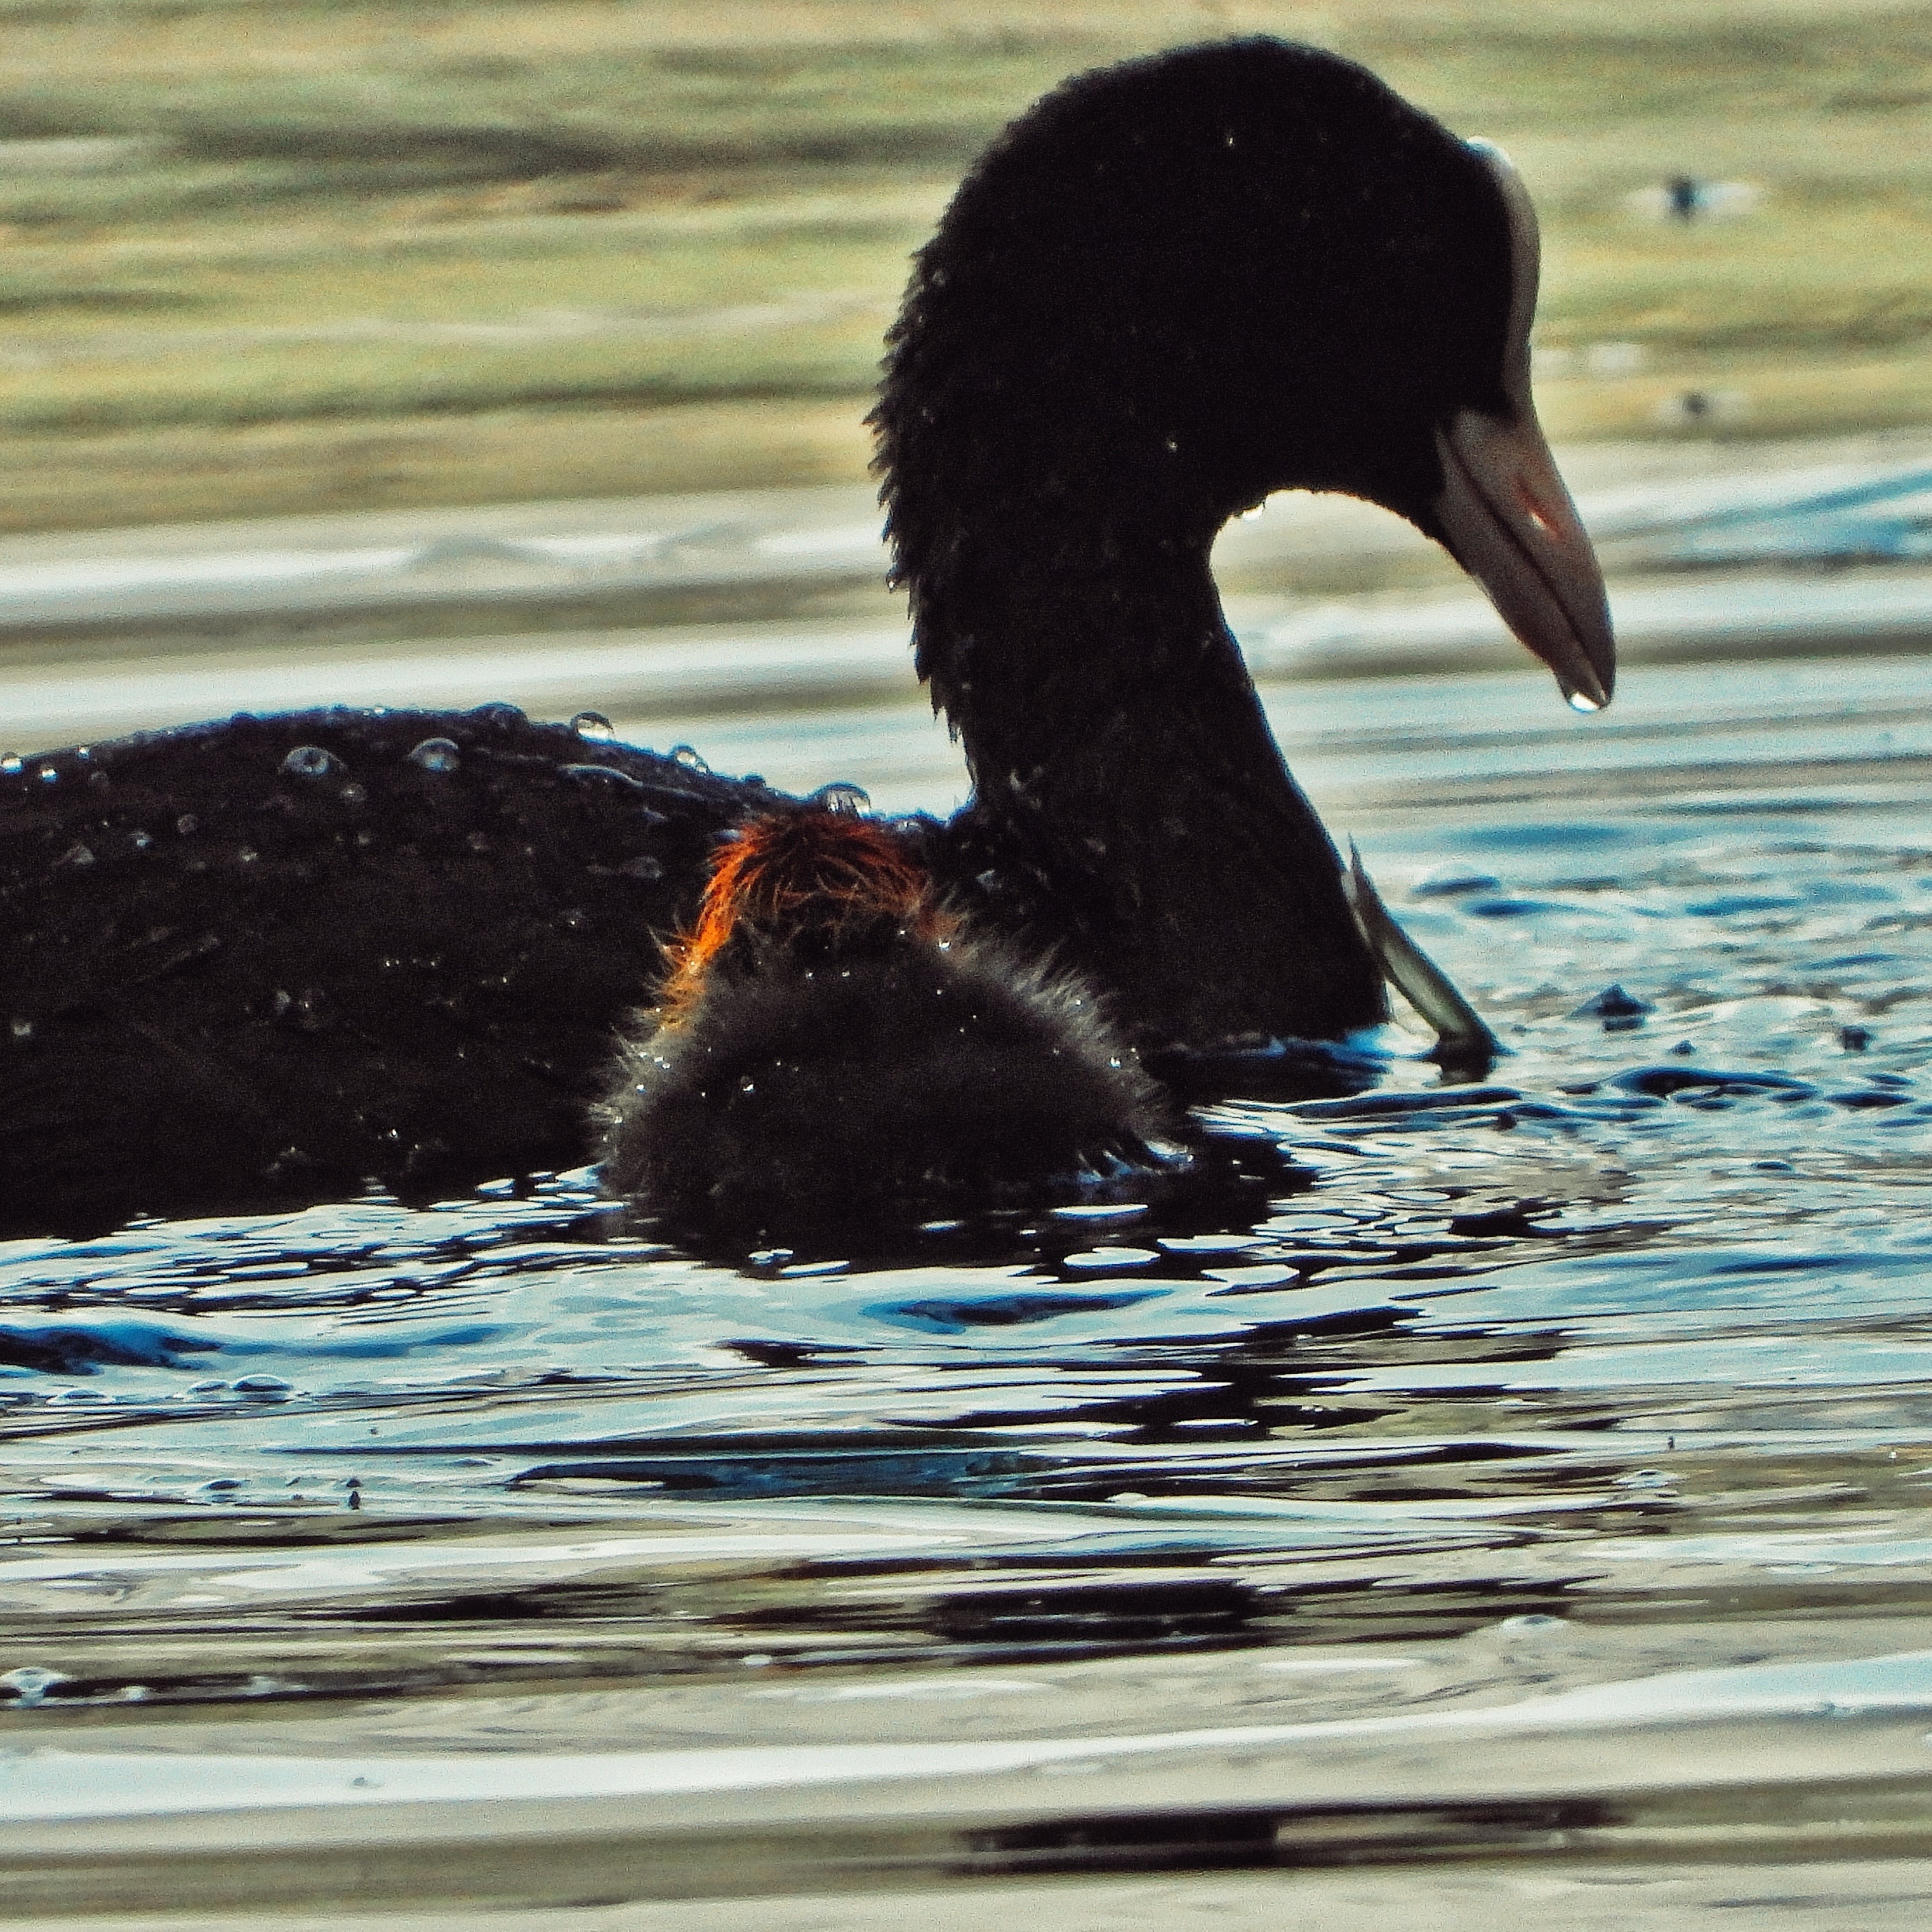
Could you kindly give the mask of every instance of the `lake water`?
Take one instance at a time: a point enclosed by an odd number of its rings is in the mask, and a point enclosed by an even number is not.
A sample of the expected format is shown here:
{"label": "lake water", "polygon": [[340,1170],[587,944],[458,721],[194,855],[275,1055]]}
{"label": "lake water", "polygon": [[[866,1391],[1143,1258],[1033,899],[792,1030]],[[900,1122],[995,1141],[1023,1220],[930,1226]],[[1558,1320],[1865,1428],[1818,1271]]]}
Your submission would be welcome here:
{"label": "lake water", "polygon": [[[622,1229],[581,1172],[411,1213],[378,1197],[280,1218],[138,1226],[100,1240],[1,1246],[0,1908],[10,1914],[398,1911],[634,1928],[1168,1924],[1506,1925],[1918,1926],[1932,1890],[1932,656],[1637,664],[1604,717],[1572,718],[1535,670],[1302,678],[1264,688],[1288,759],[1338,833],[1354,832],[1391,908],[1489,1017],[1509,1052],[1481,1087],[1441,1087],[1417,1037],[1389,1029],[1380,1084],[1357,1099],[1211,1109],[1266,1186],[1234,1222],[1123,1205],[934,1228],[889,1262],[697,1262]],[[652,722],[649,734],[793,785],[854,778],[894,809],[957,796],[957,756],[914,698],[894,706]]]}

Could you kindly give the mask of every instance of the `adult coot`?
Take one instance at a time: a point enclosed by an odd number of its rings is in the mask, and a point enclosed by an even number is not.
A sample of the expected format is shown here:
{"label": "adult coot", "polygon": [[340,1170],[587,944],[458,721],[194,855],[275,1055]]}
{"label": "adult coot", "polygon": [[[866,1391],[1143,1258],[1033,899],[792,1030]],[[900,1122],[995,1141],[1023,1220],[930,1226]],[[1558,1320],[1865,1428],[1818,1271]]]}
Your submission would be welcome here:
{"label": "adult coot", "polygon": [[[1613,655],[1600,575],[1533,416],[1527,367],[1538,260],[1534,215],[1504,158],[1456,138],[1357,65],[1320,51],[1252,38],[1184,50],[1074,79],[1017,120],[971,172],[917,261],[873,418],[898,578],[910,594],[918,668],[964,741],[975,791],[952,820],[899,822],[891,835],[992,960],[1040,962],[1100,993],[1121,1040],[1146,1052],[1342,1034],[1384,1014],[1382,970],[1351,914],[1335,850],[1282,764],[1217,602],[1208,552],[1228,517],[1288,487],[1353,493],[1396,510],[1448,548],[1580,704],[1608,701]],[[663,974],[658,941],[695,919],[718,841],[747,820],[805,808],[764,788],[494,706],[471,713],[336,711],[221,722],[28,758],[0,776],[0,1229],[86,1230],[124,1219],[328,1198],[376,1177],[409,1199],[586,1158],[620,1027]]]}

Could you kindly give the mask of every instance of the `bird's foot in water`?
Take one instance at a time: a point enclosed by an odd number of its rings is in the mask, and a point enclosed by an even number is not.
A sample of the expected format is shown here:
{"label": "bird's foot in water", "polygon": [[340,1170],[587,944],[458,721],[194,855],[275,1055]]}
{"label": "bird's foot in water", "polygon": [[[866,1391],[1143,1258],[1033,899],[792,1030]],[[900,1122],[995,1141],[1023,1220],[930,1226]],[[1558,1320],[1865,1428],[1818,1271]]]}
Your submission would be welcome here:
{"label": "bird's foot in water", "polygon": [[1389,913],[1352,840],[1349,866],[1344,874],[1345,890],[1362,935],[1385,979],[1436,1032],[1438,1041],[1430,1057],[1462,1078],[1481,1079],[1503,1048],[1473,1006]]}

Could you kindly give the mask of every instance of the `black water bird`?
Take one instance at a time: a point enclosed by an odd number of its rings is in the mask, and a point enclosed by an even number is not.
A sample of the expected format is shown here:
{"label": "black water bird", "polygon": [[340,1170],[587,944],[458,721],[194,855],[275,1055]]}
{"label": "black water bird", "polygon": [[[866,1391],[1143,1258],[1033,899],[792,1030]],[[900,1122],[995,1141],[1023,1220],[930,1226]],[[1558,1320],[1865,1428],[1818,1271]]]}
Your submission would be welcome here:
{"label": "black water bird", "polygon": [[[1331,1039],[1385,1016],[1382,968],[1351,909],[1336,850],[1283,765],[1219,606],[1208,551],[1228,518],[1287,488],[1349,492],[1388,506],[1447,546],[1582,707],[1609,700],[1613,652],[1600,576],[1530,405],[1528,341],[1537,280],[1536,225],[1520,182],[1499,153],[1457,139],[1349,62],[1273,40],[1186,49],[1075,79],[1018,119],[974,169],[917,261],[874,416],[897,579],[910,593],[919,670],[963,740],[975,790],[952,821],[902,821],[895,835],[966,926],[1098,989],[1121,1036],[1150,1057],[1283,1037]],[[140,1211],[176,1215],[329,1198],[376,1178],[410,1199],[586,1158],[618,1033],[663,973],[658,942],[694,920],[716,843],[748,820],[804,808],[762,788],[495,706],[469,713],[339,711],[233,720],[30,758],[0,776],[0,1228],[82,1230]]]}

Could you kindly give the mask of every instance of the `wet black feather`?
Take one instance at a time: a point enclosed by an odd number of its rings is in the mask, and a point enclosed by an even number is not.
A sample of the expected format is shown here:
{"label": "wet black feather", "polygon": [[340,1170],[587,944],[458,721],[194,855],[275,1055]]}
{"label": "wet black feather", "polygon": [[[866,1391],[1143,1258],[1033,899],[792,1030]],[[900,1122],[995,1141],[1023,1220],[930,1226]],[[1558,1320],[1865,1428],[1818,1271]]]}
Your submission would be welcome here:
{"label": "wet black feather", "polygon": [[1174,1128],[1174,1110],[1106,1022],[1090,989],[987,942],[958,938],[942,944],[902,934],[852,952],[803,956],[778,947],[737,967],[716,968],[695,1010],[674,1024],[654,1028],[646,1016],[624,1046],[602,1118],[604,1183],[674,1232],[792,1240],[968,1205],[979,1208],[1034,1200],[1122,1162],[1151,1164],[1148,1142]]}

